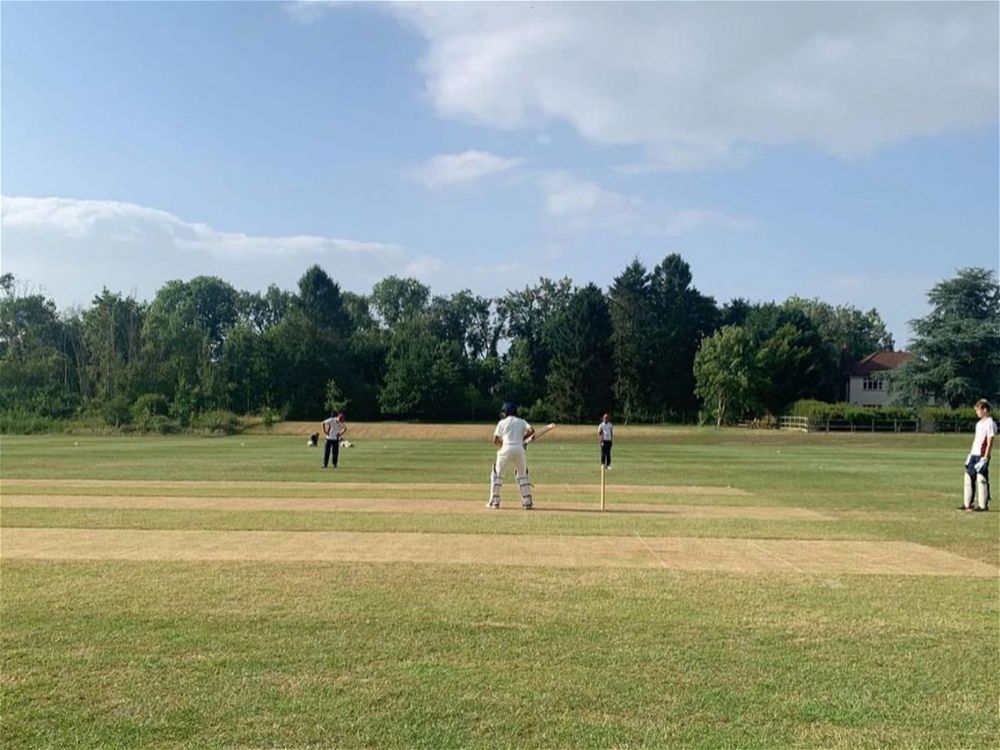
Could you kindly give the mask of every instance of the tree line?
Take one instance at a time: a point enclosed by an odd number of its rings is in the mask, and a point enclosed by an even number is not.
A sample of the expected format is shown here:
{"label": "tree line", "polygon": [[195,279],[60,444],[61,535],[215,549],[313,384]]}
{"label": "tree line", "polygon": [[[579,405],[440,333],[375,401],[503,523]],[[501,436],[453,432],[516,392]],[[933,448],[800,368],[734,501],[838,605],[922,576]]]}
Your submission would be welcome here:
{"label": "tree line", "polygon": [[[308,267],[294,290],[239,291],[217,276],[168,281],[148,303],[103,288],[86,309],[60,314],[52,300],[21,289],[9,273],[0,279],[0,414],[31,414],[56,419],[89,417],[116,426],[133,424],[143,429],[189,425],[201,415],[220,412],[312,420],[332,410],[347,409],[353,419],[484,420],[494,418],[499,401],[512,399],[525,407],[530,418],[573,422],[593,420],[609,408],[624,422],[692,421],[710,415],[720,422],[753,414],[777,414],[797,399],[839,400],[846,367],[873,351],[893,348],[894,342],[878,312],[796,297],[775,304],[736,299],[721,305],[695,288],[688,263],[673,253],[651,269],[635,259],[603,290],[591,282],[578,287],[570,278],[547,279],[492,299],[465,291],[439,297],[416,279],[390,276],[376,283],[367,295],[345,291],[319,266]],[[997,343],[981,330],[983,320],[998,321],[995,278],[981,268],[961,272],[979,281],[978,294],[994,295],[957,312],[981,316],[959,337],[963,345]],[[999,373],[995,356],[948,380],[942,393],[954,402]],[[917,325],[917,354],[935,357],[934,346],[921,347],[953,324],[947,317]],[[941,372],[916,370],[908,386],[915,395],[932,391]]]}

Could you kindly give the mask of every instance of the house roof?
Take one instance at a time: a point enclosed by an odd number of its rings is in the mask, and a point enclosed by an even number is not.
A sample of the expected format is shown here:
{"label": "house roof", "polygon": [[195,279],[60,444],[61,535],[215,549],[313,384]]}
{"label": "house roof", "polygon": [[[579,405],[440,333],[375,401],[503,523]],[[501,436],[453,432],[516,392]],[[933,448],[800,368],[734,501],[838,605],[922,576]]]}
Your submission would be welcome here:
{"label": "house roof", "polygon": [[853,365],[850,372],[851,376],[866,376],[875,372],[892,370],[914,357],[910,352],[881,350],[873,353]]}

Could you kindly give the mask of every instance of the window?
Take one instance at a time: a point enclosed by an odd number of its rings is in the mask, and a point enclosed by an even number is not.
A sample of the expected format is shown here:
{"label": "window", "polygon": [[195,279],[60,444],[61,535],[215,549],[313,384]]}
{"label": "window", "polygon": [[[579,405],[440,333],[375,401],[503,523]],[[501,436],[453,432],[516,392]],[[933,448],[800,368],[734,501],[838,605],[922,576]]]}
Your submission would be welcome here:
{"label": "window", "polygon": [[876,377],[865,377],[862,382],[862,390],[867,391],[884,391],[884,380]]}

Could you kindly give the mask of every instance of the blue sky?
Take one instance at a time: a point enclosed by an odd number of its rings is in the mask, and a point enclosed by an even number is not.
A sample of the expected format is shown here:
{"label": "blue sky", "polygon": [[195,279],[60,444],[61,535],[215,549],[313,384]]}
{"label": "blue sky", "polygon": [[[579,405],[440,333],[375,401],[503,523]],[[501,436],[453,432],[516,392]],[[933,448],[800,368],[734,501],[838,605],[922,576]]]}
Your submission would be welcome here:
{"label": "blue sky", "polygon": [[491,295],[550,276],[607,286],[634,256],[651,267],[672,251],[690,262],[697,287],[723,302],[736,296],[777,301],[793,294],[880,310],[901,345],[911,335],[905,321],[926,313],[926,289],[962,266],[998,267],[998,5],[994,3],[573,4],[41,3],[1,3],[0,180],[3,195],[0,264],[27,285],[53,297],[61,308],[87,304],[102,286],[149,299],[166,280],[213,273],[242,289],[291,288],[307,266],[317,262],[347,289],[363,292],[388,273],[416,276],[441,295],[465,288]]}

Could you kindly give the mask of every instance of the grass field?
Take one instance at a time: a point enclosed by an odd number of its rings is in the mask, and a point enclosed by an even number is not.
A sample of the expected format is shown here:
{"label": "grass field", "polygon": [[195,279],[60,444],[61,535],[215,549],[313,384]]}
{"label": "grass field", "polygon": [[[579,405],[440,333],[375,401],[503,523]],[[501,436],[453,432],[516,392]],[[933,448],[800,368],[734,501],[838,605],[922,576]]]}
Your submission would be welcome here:
{"label": "grass field", "polygon": [[267,434],[222,438],[5,437],[0,448],[0,745],[4,748],[192,747],[197,748],[399,747],[995,748],[1000,734],[1000,543],[1000,513],[957,513],[967,435],[795,435],[782,433],[619,427],[605,513],[599,512],[597,449],[587,429],[559,429],[529,450],[537,510],[519,510],[516,484],[508,478],[501,512],[487,511],[490,428],[351,425],[356,448],[344,450],[338,471],[320,469],[321,451],[305,447],[306,427],[291,425]]}

